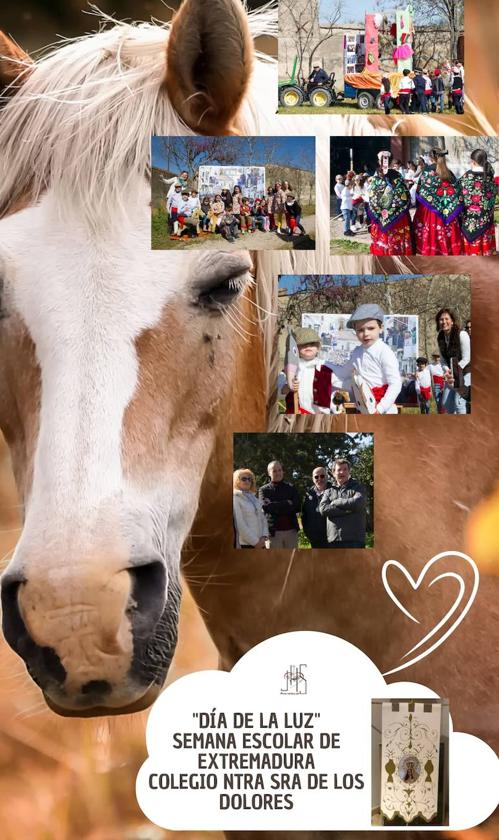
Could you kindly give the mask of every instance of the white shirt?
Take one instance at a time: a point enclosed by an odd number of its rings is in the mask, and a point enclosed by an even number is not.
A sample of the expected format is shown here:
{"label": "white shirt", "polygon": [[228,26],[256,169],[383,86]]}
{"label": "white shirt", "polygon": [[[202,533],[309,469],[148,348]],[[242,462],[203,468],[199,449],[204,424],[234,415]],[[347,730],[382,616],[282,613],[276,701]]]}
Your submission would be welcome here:
{"label": "white shirt", "polygon": [[181,192],[178,193],[174,191],[173,193],[169,194],[166,205],[168,213],[169,211],[170,213],[172,208],[177,209],[182,202],[183,201]]}
{"label": "white shirt", "polygon": [[190,196],[188,200],[188,202],[190,206],[192,211],[200,208],[200,205],[199,196]]}
{"label": "white shirt", "polygon": [[353,206],[352,200],[353,198],[353,194],[351,188],[345,187],[342,193],[341,198],[341,210],[351,210]]}
{"label": "white shirt", "polygon": [[444,374],[442,365],[439,363],[435,364],[430,364],[429,367],[430,372],[432,379],[434,376],[443,377]]}
{"label": "white shirt", "polygon": [[414,88],[414,81],[408,76],[406,76],[401,79],[399,87],[399,93],[410,93]]}
{"label": "white shirt", "polygon": [[[460,340],[461,358],[458,363],[459,367],[463,369],[470,364],[471,358],[471,346],[470,337],[465,330],[461,330],[459,336]],[[464,375],[463,383],[466,387],[471,385],[471,371]],[[440,361],[445,370],[450,370],[444,359],[441,358]]]}
{"label": "white shirt", "polygon": [[402,382],[396,356],[380,337],[368,349],[361,345],[355,348],[346,364],[341,366],[331,364],[334,373],[342,383],[339,387],[351,388],[351,380],[354,373],[359,374],[364,381],[370,388],[388,385],[387,391],[377,405],[377,411],[382,414],[398,414],[395,401],[401,390]]}
{"label": "white shirt", "polygon": [[336,182],[334,189],[335,195],[339,198],[340,198],[342,193],[345,188],[345,187],[344,183],[338,182]]}
{"label": "white shirt", "polygon": [[431,388],[432,381],[431,380],[431,373],[428,365],[422,370],[416,372],[415,388],[417,393],[420,393],[421,387],[426,388]]}

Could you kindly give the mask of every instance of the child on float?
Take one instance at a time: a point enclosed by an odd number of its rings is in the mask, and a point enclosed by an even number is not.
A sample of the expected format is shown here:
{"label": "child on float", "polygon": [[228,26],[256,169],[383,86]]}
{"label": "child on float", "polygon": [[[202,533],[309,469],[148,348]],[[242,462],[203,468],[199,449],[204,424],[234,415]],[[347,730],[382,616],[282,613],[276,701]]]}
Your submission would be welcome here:
{"label": "child on float", "polygon": [[419,179],[416,192],[417,209],[413,221],[413,227],[415,238],[416,254],[426,256],[447,255],[461,255],[463,251],[463,239],[459,217],[463,209],[461,186],[446,162],[447,150],[434,148],[429,153],[430,165],[426,166]]}
{"label": "child on float", "polygon": [[476,255],[491,256],[496,254],[496,243],[494,214],[497,190],[494,177],[494,171],[488,160],[487,152],[482,149],[475,149],[471,154],[471,166],[459,180],[464,208],[461,217],[461,228],[463,236],[463,251],[465,255]]}
{"label": "child on float", "polygon": [[427,357],[419,357],[416,359],[417,369],[415,379],[415,385],[418,402],[421,414],[427,415],[430,414],[430,408],[432,392],[432,383],[431,372],[428,363]]}
{"label": "child on float", "polygon": [[293,329],[294,338],[298,347],[298,370],[291,388],[287,385],[284,374],[280,374],[280,390],[286,401],[286,414],[296,414],[294,394],[298,394],[298,413],[303,414],[330,413],[330,409],[335,381],[329,362],[323,363],[317,358],[321,348],[321,340],[318,334],[312,328],[301,328]]}
{"label": "child on float", "polygon": [[375,408],[368,413],[385,414],[398,414],[395,402],[401,391],[402,383],[396,355],[381,338],[385,313],[377,304],[361,304],[353,313],[346,326],[354,329],[360,345],[354,349],[347,363],[340,366],[328,362],[336,378],[335,385],[340,388],[345,388],[354,392],[360,390],[371,398]]}

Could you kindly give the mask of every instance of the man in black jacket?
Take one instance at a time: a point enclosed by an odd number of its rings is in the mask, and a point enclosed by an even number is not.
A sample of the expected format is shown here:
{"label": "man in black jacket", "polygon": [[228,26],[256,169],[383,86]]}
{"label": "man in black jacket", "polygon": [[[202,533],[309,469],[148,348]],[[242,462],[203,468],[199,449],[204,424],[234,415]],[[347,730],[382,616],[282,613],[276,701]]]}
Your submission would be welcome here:
{"label": "man in black jacket", "polygon": [[331,487],[331,483],[327,481],[326,467],[316,467],[313,471],[313,486],[306,491],[302,506],[302,524],[304,532],[310,542],[312,548],[323,549],[328,547],[326,519],[319,511],[319,504],[325,490]]}
{"label": "man in black jacket", "polygon": [[335,459],[332,470],[333,486],[325,491],[319,505],[319,512],[327,518],[327,535],[329,548],[364,548],[366,532],[366,487],[351,477],[351,465],[347,459]]}
{"label": "man in black jacket", "polygon": [[329,77],[327,72],[317,64],[313,66],[313,70],[309,77],[307,87],[308,91],[319,85],[324,85],[329,81]]}
{"label": "man in black jacket", "polygon": [[419,67],[415,72],[416,74],[414,80],[414,91],[417,104],[417,111],[420,113],[427,113],[428,110],[425,89],[426,91],[426,82],[422,71]]}
{"label": "man in black jacket", "polygon": [[299,526],[296,514],[300,511],[300,499],[297,489],[291,484],[283,480],[284,474],[282,464],[277,461],[273,461],[268,464],[269,483],[261,487],[259,491],[259,498],[268,521],[270,540],[270,549],[288,549],[297,547]]}

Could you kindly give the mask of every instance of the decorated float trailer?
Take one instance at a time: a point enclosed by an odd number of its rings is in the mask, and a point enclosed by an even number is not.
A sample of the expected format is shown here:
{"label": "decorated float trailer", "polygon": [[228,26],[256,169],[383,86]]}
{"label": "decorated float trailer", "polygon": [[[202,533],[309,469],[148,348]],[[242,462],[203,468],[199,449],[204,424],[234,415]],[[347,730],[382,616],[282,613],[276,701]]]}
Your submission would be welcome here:
{"label": "decorated float trailer", "polygon": [[[379,34],[388,25],[393,46],[392,57],[394,64],[394,70],[388,74],[393,92],[396,98],[403,69],[413,70],[413,9],[411,1],[404,9],[396,9],[389,13],[368,13],[365,17],[365,28],[363,33],[344,36],[343,48],[344,81],[343,90],[336,91],[335,73],[330,74],[329,82],[307,90],[306,81],[297,77],[296,72],[299,57],[295,57],[292,74],[288,80],[279,83],[279,105],[286,107],[296,107],[308,102],[315,107],[328,107],[342,100],[354,100],[361,110],[382,106],[380,96],[381,80],[384,74],[380,69]],[[388,23],[388,14],[392,17]]]}
{"label": "decorated float trailer", "polygon": [[344,85],[343,98],[357,101],[358,107],[363,110],[374,107],[382,107],[380,97],[381,79],[385,75],[380,69],[379,33],[388,25],[393,47],[392,54],[395,69],[388,75],[394,95],[397,96],[400,82],[404,69],[413,70],[413,9],[411,2],[405,8],[392,11],[393,19],[389,24],[387,20],[387,13],[366,14],[364,34],[344,36]]}

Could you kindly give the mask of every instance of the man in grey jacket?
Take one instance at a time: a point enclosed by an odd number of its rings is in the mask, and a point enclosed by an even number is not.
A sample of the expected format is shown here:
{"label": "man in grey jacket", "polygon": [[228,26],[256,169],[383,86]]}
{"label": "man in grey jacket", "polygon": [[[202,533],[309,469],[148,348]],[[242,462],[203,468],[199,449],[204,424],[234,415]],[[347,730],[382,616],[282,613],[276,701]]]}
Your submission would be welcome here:
{"label": "man in grey jacket", "polygon": [[339,458],[334,461],[332,469],[333,485],[323,493],[319,506],[319,512],[327,518],[327,539],[329,548],[364,548],[366,531],[366,489],[364,485],[351,477],[351,465],[347,459]]}

